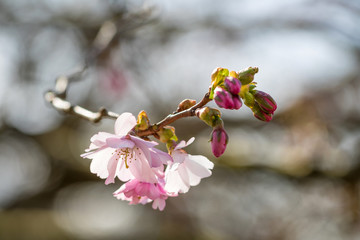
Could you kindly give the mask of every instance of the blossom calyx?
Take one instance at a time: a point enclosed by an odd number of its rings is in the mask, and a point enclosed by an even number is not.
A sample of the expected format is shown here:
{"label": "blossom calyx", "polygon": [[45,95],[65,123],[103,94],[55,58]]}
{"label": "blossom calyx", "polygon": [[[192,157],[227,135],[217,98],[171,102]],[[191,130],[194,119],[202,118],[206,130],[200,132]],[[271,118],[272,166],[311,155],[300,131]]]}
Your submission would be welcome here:
{"label": "blossom calyx", "polygon": [[203,107],[205,108],[197,109],[196,112],[196,116],[203,121],[208,125],[212,127],[222,125],[223,121],[222,123],[221,115],[220,111],[216,109],[207,107]]}
{"label": "blossom calyx", "polygon": [[255,91],[254,96],[255,100],[259,105],[262,110],[268,113],[273,114],[276,109],[277,109],[277,105],[274,99],[268,94],[262,91]]}
{"label": "blossom calyx", "polygon": [[269,113],[263,110],[257,102],[255,102],[253,107],[250,109],[253,111],[253,115],[258,119],[262,121],[268,122],[272,120],[273,116],[273,114],[271,113]]}
{"label": "blossom calyx", "polygon": [[232,94],[234,95],[238,95],[240,91],[241,87],[241,83],[237,78],[233,77],[226,77],[224,80],[224,85],[227,90]]}
{"label": "blossom calyx", "polygon": [[175,133],[175,128],[171,126],[165,126],[159,130],[157,134],[158,134],[160,138],[159,139],[161,142],[166,143],[172,140],[177,141],[178,139]]}
{"label": "blossom calyx", "polygon": [[223,84],[224,80],[228,75],[229,77],[229,70],[224,68],[216,68],[213,72],[211,76],[211,81],[210,92],[209,99],[213,99],[214,95],[215,88],[220,85]]}
{"label": "blossom calyx", "polygon": [[215,69],[214,69],[211,75],[211,82],[213,85],[213,83],[222,79],[229,75],[229,70],[224,68],[219,67]]}
{"label": "blossom calyx", "polygon": [[149,128],[150,124],[150,122],[146,112],[143,110],[138,114],[137,119],[137,123],[135,127],[136,130],[145,130]]}
{"label": "blossom calyx", "polygon": [[254,75],[258,72],[258,68],[256,67],[249,67],[249,68],[242,70],[237,73],[238,74],[238,78],[243,86],[244,85],[251,83],[254,79]]}
{"label": "blossom calyx", "polygon": [[219,126],[214,128],[211,134],[211,140],[210,138],[211,143],[212,151],[215,157],[217,157],[221,156],[224,152],[226,148],[228,141],[228,136],[223,126]]}
{"label": "blossom calyx", "polygon": [[183,101],[179,103],[177,110],[177,112],[181,112],[182,111],[190,108],[196,104],[196,100],[188,99],[187,99],[183,100]]}

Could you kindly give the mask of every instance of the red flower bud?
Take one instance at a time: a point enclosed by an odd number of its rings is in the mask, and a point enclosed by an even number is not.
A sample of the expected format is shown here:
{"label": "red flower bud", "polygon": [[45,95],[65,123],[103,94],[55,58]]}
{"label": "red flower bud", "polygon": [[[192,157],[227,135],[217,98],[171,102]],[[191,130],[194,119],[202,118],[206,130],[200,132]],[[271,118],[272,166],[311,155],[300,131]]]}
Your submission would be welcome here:
{"label": "red flower bud", "polygon": [[231,77],[226,77],[224,81],[225,88],[232,94],[234,95],[238,95],[240,91],[241,87],[241,83],[237,78]]}
{"label": "red flower bud", "polygon": [[211,143],[212,151],[215,157],[217,157],[221,156],[224,152],[226,148],[226,146],[228,142],[228,136],[224,128],[222,127],[217,127],[219,128],[214,128],[211,135]]}
{"label": "red flower bud", "polygon": [[253,107],[250,109],[253,111],[253,115],[258,119],[262,121],[269,122],[271,119],[272,121],[273,114],[271,113],[266,112],[261,108],[257,102],[255,102]]}
{"label": "red flower bud", "polygon": [[214,92],[214,98],[215,102],[219,107],[227,109],[234,109],[234,104],[232,94],[224,89],[224,88],[217,86]]}
{"label": "red flower bud", "polygon": [[242,102],[239,96],[237,95],[233,95],[232,97],[234,98],[232,98],[234,105],[234,109],[240,109],[241,105],[242,107]]}
{"label": "red flower bud", "polygon": [[272,115],[277,108],[277,105],[274,99],[268,94],[264,92],[260,91],[256,91],[254,95],[255,100],[259,105],[262,110]]}

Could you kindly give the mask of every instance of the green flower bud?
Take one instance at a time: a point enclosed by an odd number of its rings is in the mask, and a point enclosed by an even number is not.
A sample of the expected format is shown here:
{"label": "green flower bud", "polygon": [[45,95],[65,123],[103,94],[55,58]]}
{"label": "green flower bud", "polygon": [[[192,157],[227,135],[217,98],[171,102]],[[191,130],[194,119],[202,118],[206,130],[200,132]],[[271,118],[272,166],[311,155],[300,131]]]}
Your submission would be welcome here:
{"label": "green flower bud", "polygon": [[208,125],[212,127],[221,126],[223,125],[223,122],[221,118],[221,113],[219,110],[207,107],[203,107],[205,108],[197,109],[196,112],[196,116],[203,121]]}
{"label": "green flower bud", "polygon": [[250,108],[254,106],[255,100],[255,99],[252,93],[250,92],[245,92],[244,95],[244,104],[249,107],[250,107]]}
{"label": "green flower bud", "polygon": [[224,81],[225,77],[229,76],[229,70],[224,68],[216,68],[213,72],[211,76],[211,87],[209,99],[213,99],[214,95],[214,91],[217,86],[221,85]]}
{"label": "green flower bud", "polygon": [[243,85],[245,85],[251,83],[254,79],[254,75],[258,72],[258,68],[256,67],[249,67],[249,68],[242,70],[237,73],[238,74],[238,78],[242,84]]}
{"label": "green flower bud", "polygon": [[144,130],[148,129],[149,125],[150,127],[150,122],[149,120],[146,112],[142,110],[138,115],[137,120],[137,125],[135,126],[135,130]]}

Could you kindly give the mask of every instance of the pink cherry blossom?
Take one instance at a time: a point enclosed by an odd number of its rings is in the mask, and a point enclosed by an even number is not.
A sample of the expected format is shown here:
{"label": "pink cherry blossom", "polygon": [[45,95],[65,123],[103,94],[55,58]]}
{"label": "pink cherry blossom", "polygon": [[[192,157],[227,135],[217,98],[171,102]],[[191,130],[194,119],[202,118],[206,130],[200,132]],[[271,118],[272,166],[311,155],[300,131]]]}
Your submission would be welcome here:
{"label": "pink cherry blossom", "polygon": [[129,204],[145,204],[153,201],[152,206],[154,210],[158,208],[161,212],[165,207],[166,204],[165,200],[170,196],[176,196],[176,194],[170,194],[165,191],[163,187],[164,185],[164,178],[159,178],[157,183],[153,183],[143,182],[136,179],[131,180],[121,186],[118,190],[114,192],[114,196],[118,199],[122,200],[129,201]]}
{"label": "pink cherry blossom", "polygon": [[122,113],[115,122],[115,134],[100,132],[92,137],[90,146],[82,156],[82,157],[92,159],[90,167],[91,172],[97,174],[101,179],[106,179],[105,184],[114,183],[115,177],[118,177],[120,180],[125,181],[136,178],[137,180],[156,184],[158,176],[164,175],[161,171],[165,163],[173,161],[170,155],[153,147],[158,143],[151,141],[146,141],[138,137],[129,134],[136,124],[136,118],[130,113]]}
{"label": "pink cherry blossom", "polygon": [[185,193],[189,191],[190,186],[195,186],[199,184],[201,179],[207,177],[211,176],[211,169],[213,168],[214,164],[205,157],[200,155],[191,155],[185,152],[182,148],[183,148],[191,144],[195,140],[192,137],[188,142],[182,141],[175,147],[171,154],[174,161],[168,165],[165,174],[165,181],[166,179],[165,190],[174,193]]}

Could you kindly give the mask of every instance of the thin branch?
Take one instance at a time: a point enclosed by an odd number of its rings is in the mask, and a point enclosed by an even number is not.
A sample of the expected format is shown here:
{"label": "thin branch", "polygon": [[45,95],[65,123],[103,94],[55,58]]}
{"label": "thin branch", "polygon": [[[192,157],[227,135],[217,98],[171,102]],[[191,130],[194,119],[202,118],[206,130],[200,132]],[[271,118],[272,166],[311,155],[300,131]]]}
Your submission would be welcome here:
{"label": "thin branch", "polygon": [[77,105],[73,106],[70,102],[58,96],[57,95],[56,93],[52,91],[48,91],[45,95],[45,97],[46,101],[47,101],[53,105],[53,107],[59,111],[81,117],[82,118],[95,123],[99,122],[102,118],[106,118],[115,119],[119,116],[119,114],[109,111],[104,108],[100,108],[98,112],[93,112],[89,110]]}
{"label": "thin branch", "polygon": [[[70,83],[82,79],[83,76],[91,63],[93,63],[102,53],[109,51],[115,40],[120,37],[119,30],[113,22],[106,22],[101,26],[93,43],[93,50],[85,61],[86,63],[72,73],[67,75],[58,77],[55,84],[55,90],[50,90],[45,93],[45,100],[50,103],[53,107],[59,111],[77,116],[92,122],[96,123],[105,118],[113,119],[116,120],[119,116],[119,114],[114,112],[109,111],[102,106],[97,112],[91,111],[83,107],[77,105],[73,105],[68,101],[66,100],[67,92]],[[208,92],[199,103],[188,109],[170,114],[159,122],[150,126],[145,130],[134,132],[137,136],[145,138],[151,135],[158,138],[157,132],[162,128],[174,122],[179,119],[186,117],[195,116],[195,110],[204,106],[210,101]]]}
{"label": "thin branch", "polygon": [[172,123],[181,118],[193,116],[195,116],[195,110],[204,106],[210,101],[209,96],[209,92],[205,94],[205,95],[201,101],[192,107],[188,109],[176,113],[170,114],[158,123],[151,125],[148,129],[136,132],[136,135],[141,136],[139,137],[153,135],[157,132],[162,128]]}

